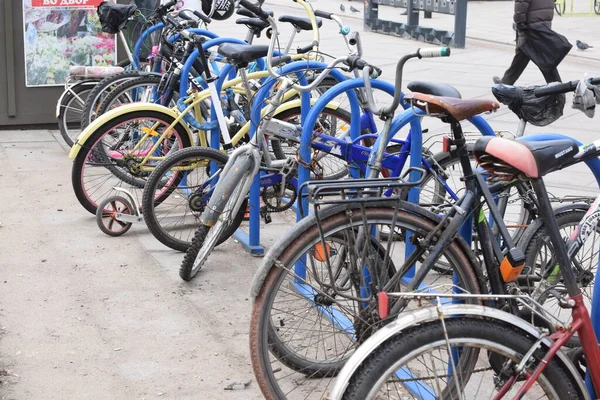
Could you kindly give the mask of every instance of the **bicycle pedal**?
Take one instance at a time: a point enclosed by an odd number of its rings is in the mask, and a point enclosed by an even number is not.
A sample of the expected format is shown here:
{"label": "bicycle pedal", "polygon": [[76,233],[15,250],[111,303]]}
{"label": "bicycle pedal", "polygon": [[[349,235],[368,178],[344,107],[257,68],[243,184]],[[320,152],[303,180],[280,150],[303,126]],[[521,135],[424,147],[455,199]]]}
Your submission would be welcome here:
{"label": "bicycle pedal", "polygon": [[272,219],[269,212],[266,209],[266,207],[261,207],[260,211],[260,215],[263,220],[264,220],[265,224],[268,224],[272,222]]}

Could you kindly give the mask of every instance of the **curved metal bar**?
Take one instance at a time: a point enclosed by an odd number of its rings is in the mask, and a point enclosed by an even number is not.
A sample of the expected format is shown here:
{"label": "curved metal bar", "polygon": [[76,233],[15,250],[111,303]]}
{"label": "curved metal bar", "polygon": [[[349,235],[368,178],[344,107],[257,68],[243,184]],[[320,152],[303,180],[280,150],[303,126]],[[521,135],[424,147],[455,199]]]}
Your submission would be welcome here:
{"label": "curved metal bar", "polygon": [[146,29],[138,39],[135,44],[132,56],[133,60],[134,68],[139,69],[140,67],[140,62],[139,57],[143,43],[147,39],[149,35],[163,28],[164,28],[164,23],[161,22]]}

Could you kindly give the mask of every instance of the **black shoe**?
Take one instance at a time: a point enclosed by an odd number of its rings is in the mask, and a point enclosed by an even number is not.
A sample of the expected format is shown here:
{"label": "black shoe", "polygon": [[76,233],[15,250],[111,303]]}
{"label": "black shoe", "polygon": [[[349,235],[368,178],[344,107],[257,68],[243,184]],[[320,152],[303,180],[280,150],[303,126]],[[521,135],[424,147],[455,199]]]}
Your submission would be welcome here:
{"label": "black shoe", "polygon": [[499,77],[495,76],[494,75],[493,80],[494,84],[502,84],[502,80]]}

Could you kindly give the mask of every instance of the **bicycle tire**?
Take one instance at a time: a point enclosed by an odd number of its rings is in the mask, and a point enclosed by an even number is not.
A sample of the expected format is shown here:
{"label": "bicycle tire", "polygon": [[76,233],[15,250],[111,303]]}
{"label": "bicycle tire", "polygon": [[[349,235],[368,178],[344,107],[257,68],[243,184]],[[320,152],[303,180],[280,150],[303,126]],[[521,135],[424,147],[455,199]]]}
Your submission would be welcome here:
{"label": "bicycle tire", "polygon": [[[526,257],[525,266],[532,266],[533,270],[523,272],[520,286],[529,293],[536,292],[535,299],[543,305],[546,311],[565,323],[569,321],[571,312],[561,315],[564,310],[554,303],[550,292],[555,286],[562,286],[562,279],[558,278],[559,282],[545,283],[546,289],[533,292],[540,283],[537,279],[526,279],[527,276],[533,275],[540,278],[545,275],[545,269],[550,265],[555,267],[556,264],[551,245],[543,223],[540,224],[532,224],[523,236],[520,246],[525,252]],[[582,247],[574,256],[578,263],[579,268],[584,268],[583,272],[575,268],[576,277],[588,306],[592,306],[591,302],[598,265],[598,237],[600,233],[600,226],[596,226],[596,231],[591,233],[595,237],[589,237]],[[569,237],[572,229],[580,223],[587,210],[580,209],[554,213],[562,237]],[[567,344],[572,347],[579,345],[579,339],[574,335]],[[536,284],[532,288],[531,283]]]}
{"label": "bicycle tire", "polygon": [[[181,278],[186,281],[190,281],[199,271],[204,265],[215,246],[214,236],[218,236],[217,240],[226,240],[225,234],[229,226],[225,226],[223,221],[220,217],[214,226],[209,227],[201,223],[194,236],[190,245],[187,250],[181,265],[179,273]],[[247,193],[240,193],[235,191],[241,190],[240,184],[244,177],[251,167],[251,159],[242,155],[236,159],[229,172],[227,177],[228,181],[233,183],[233,187],[227,187],[224,185],[217,185],[211,197],[211,198],[219,198],[226,193],[229,198],[223,209],[224,210],[235,205],[238,200],[240,195],[247,196]],[[245,208],[242,203],[237,213],[241,210],[245,212]],[[213,239],[212,241],[206,242],[207,238]],[[211,207],[210,202],[208,207]],[[209,236],[211,233],[213,237]]]}
{"label": "bicycle tire", "polygon": [[[85,82],[74,85],[70,88],[62,99],[59,108],[58,125],[60,133],[67,146],[72,147],[77,137],[81,131],[81,122],[80,124],[81,115],[85,106],[85,100],[93,90],[94,86],[94,81],[90,81],[89,83]],[[70,133],[69,125],[75,125],[72,127],[73,135],[70,134]],[[71,105],[74,102],[80,103],[76,108]],[[69,112],[70,110],[75,110],[72,116]],[[83,102],[82,104],[77,97],[80,97]]]}
{"label": "bicycle tire", "polygon": [[[174,120],[173,116],[152,110],[141,110],[123,114],[104,123],[85,142],[81,144],[82,147],[73,161],[72,174],[72,185],[76,196],[81,205],[92,214],[96,214],[98,202],[109,194],[112,189],[107,190],[106,192],[92,198],[92,193],[88,194],[85,186],[84,177],[84,169],[89,158],[93,157],[92,152],[96,145],[101,141],[103,137],[111,132],[113,128],[117,127],[121,124],[135,119],[144,120],[158,120],[169,126]],[[118,184],[124,183],[139,188],[144,186],[140,182],[145,182],[145,178],[131,176],[119,167],[103,166],[115,177],[119,180]],[[190,147],[192,143],[187,131],[180,122],[173,127],[175,139],[180,148]],[[119,170],[118,174],[115,170]]]}
{"label": "bicycle tire", "polygon": [[[211,148],[197,147],[190,147],[176,152],[165,158],[154,170],[149,176],[145,186],[142,201],[142,208],[145,222],[153,236],[166,246],[179,251],[187,251],[192,242],[191,238],[186,240],[177,237],[169,231],[158,214],[156,209],[177,191],[185,191],[178,186],[183,178],[183,173],[179,173],[174,178],[167,192],[159,196],[155,195],[164,176],[175,166],[190,160],[204,159],[215,162],[222,167],[226,164],[229,156],[219,151]],[[235,217],[232,224],[228,226],[216,244],[218,246],[233,235],[242,222],[246,209],[247,200],[245,201]],[[164,212],[165,216],[172,216],[173,210],[169,209]],[[181,227],[173,227],[179,232],[181,231]],[[201,213],[204,209],[199,209],[196,213]],[[199,220],[196,226],[200,225]]]}
{"label": "bicycle tire", "polygon": [[[322,162],[324,158],[329,161],[328,164],[340,164],[340,166],[332,168],[330,174],[325,173],[327,167],[323,167],[324,172],[323,179],[330,180],[335,180],[340,179],[348,174],[347,162],[344,160],[332,155],[326,155],[319,161]],[[340,108],[325,108],[319,117],[318,122],[321,121],[321,115],[331,116],[344,123],[349,130],[351,119],[350,112]],[[275,138],[269,142],[271,142],[271,146],[273,153],[277,159],[286,159],[289,155],[289,149],[287,155],[282,145],[281,141]],[[301,107],[295,107],[277,114],[274,116],[279,120],[286,121],[295,117],[300,117],[301,113]],[[297,147],[292,147],[294,157],[297,150]],[[316,177],[311,173],[313,179]]]}
{"label": "bicycle tire", "polygon": [[[299,354],[293,354],[294,350],[273,335],[274,324],[271,320],[271,313],[276,314],[274,303],[280,287],[285,287],[284,281],[289,278],[291,282],[297,279],[291,275],[296,261],[309,252],[320,239],[319,227],[325,238],[332,234],[339,234],[345,225],[364,223],[368,226],[395,222],[396,226],[403,226],[420,237],[433,229],[439,223],[400,209],[394,201],[394,205],[362,204],[363,209],[354,204],[332,208],[327,215],[318,217],[313,214],[303,224],[303,229],[292,232],[293,239],[287,238],[285,247],[276,261],[271,259],[272,264],[254,300],[250,325],[250,347],[253,369],[263,395],[268,399],[278,399],[291,398],[290,394],[294,389],[289,381],[279,382],[276,375],[279,365],[303,376],[320,376],[320,372],[326,372],[327,377],[335,375],[356,345],[328,345],[332,348],[345,348],[341,354],[334,354],[330,357],[333,361],[316,363]],[[444,256],[452,262],[461,286],[471,293],[478,293],[483,283],[483,275],[467,247],[456,238],[445,250]],[[324,393],[329,383],[317,382],[312,379],[307,385],[314,383]],[[345,317],[357,324],[364,322],[359,314]],[[376,325],[371,325],[362,332],[376,329]],[[334,329],[326,325],[323,330],[329,332]],[[305,286],[308,278],[299,277]],[[301,341],[297,333],[292,333],[296,340]],[[275,366],[271,356],[280,363]],[[287,370],[281,373],[287,376],[291,373]],[[319,288],[310,290],[319,292]],[[322,324],[320,320],[313,324]],[[304,333],[313,337],[313,333]],[[290,307],[298,306],[290,303]],[[290,374],[289,379],[295,380]]]}
{"label": "bicycle tire", "polygon": [[124,80],[136,78],[141,75],[141,71],[135,70],[124,71],[107,77],[103,79],[95,86],[93,91],[91,92],[86,100],[81,117],[81,129],[84,129],[93,121],[95,112],[100,105],[103,98],[109,91],[117,87],[119,82]]}
{"label": "bicycle tire", "polygon": [[[354,373],[341,399],[348,400],[360,400],[373,399],[381,385],[393,385],[395,382],[386,378],[402,368],[409,371],[411,378],[426,368],[417,369],[404,364],[438,344],[446,347],[446,339],[450,345],[461,348],[460,359],[451,370],[456,371],[462,365],[470,369],[458,375],[458,385],[463,385],[461,394],[457,393],[456,379],[450,378],[438,385],[426,385],[438,388],[446,386],[440,393],[434,393],[441,398],[469,398],[465,392],[477,367],[472,360],[465,360],[464,352],[472,346],[473,351],[466,355],[473,358],[477,352],[482,358],[479,370],[488,362],[485,358],[494,355],[502,357],[506,363],[517,363],[535,344],[535,339],[516,328],[501,322],[469,317],[458,317],[445,320],[446,333],[440,321],[433,321],[414,326],[394,336],[376,348]],[[536,384],[539,389],[548,391],[554,399],[578,399],[580,394],[576,388],[573,375],[555,359],[551,359]],[[487,398],[487,394],[479,391],[496,388],[493,379],[486,385],[480,385],[472,398]],[[430,374],[444,370],[438,365],[447,356],[435,354],[439,359]],[[533,355],[539,362],[548,348],[539,348]],[[428,381],[424,379],[415,381],[425,386]],[[518,377],[514,384],[524,383],[524,379]],[[497,379],[506,379],[499,374]],[[377,398],[383,398],[380,393]],[[483,349],[487,352],[477,351]]]}
{"label": "bicycle tire", "polygon": [[[100,105],[98,108],[96,116],[102,115],[114,107],[117,100],[129,100],[127,94],[130,90],[141,87],[155,86],[158,87],[161,81],[161,77],[154,75],[149,75],[141,77],[128,79],[121,83],[107,94],[102,100]],[[131,104],[131,101],[126,102]],[[121,104],[125,104],[122,101]]]}

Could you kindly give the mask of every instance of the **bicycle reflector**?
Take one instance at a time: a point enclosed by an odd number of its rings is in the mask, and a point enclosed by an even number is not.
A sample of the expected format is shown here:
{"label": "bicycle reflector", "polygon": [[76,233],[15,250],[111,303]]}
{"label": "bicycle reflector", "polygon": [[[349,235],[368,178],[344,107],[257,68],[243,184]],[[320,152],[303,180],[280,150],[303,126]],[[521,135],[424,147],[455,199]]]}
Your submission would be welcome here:
{"label": "bicycle reflector", "polygon": [[516,280],[521,273],[524,267],[525,260],[525,256],[523,252],[520,248],[515,247],[510,250],[504,258],[500,266],[500,271],[503,278],[504,282],[510,282]]}
{"label": "bicycle reflector", "polygon": [[331,255],[331,250],[330,245],[326,243],[325,242],[324,246],[322,242],[318,242],[314,247],[314,258],[321,262],[325,262]]}

